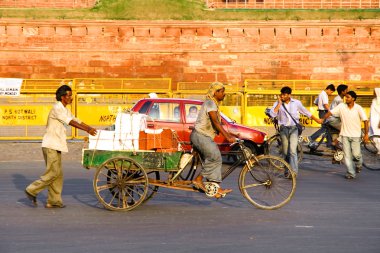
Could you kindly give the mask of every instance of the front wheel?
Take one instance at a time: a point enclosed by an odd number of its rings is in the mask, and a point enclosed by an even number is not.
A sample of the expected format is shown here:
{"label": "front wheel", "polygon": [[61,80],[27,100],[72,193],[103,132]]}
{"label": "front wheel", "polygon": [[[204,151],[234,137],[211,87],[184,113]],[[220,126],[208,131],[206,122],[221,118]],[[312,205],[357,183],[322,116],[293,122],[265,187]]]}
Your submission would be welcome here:
{"label": "front wheel", "polygon": [[255,158],[252,158],[252,165],[245,165],[240,173],[239,180],[239,187],[242,194],[250,203],[259,208],[268,210],[280,208],[290,201],[295,192],[296,186],[296,176],[294,172],[290,167],[290,165],[280,158],[268,155],[267,155]]}
{"label": "front wheel", "polygon": [[370,141],[368,143],[364,143],[364,149],[362,149],[363,162],[363,166],[370,170],[380,170],[380,137],[379,135],[375,135],[370,137]]}

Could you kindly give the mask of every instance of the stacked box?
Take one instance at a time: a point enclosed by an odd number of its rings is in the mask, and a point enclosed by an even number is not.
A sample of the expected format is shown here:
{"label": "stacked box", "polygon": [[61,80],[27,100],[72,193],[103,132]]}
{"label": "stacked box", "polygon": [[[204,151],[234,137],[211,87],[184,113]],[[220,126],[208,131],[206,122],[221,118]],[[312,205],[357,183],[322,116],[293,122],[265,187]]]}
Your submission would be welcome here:
{"label": "stacked box", "polygon": [[177,151],[178,149],[178,141],[176,137],[174,132],[170,129],[166,129],[152,130],[147,129],[144,131],[140,131],[139,136],[139,149],[142,150],[154,150],[158,152],[170,152]]}

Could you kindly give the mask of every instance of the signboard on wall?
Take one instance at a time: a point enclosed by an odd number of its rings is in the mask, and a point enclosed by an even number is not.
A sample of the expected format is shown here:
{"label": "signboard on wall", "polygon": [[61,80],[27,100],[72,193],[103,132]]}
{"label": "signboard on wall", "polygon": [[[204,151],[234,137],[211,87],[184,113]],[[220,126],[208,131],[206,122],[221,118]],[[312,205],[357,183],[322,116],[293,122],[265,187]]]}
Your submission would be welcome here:
{"label": "signboard on wall", "polygon": [[12,78],[0,78],[0,96],[20,96],[21,87],[23,80],[24,79]]}

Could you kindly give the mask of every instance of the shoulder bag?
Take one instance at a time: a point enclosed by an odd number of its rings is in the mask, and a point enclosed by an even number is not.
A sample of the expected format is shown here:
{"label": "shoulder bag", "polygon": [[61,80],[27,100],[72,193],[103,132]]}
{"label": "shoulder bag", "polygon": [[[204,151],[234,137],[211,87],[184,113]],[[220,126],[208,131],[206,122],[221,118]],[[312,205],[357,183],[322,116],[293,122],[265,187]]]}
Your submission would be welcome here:
{"label": "shoulder bag", "polygon": [[296,125],[298,131],[298,135],[301,135],[303,131],[305,128],[306,127],[296,121],[288,111],[284,104],[282,104],[284,108],[287,113],[292,119]]}

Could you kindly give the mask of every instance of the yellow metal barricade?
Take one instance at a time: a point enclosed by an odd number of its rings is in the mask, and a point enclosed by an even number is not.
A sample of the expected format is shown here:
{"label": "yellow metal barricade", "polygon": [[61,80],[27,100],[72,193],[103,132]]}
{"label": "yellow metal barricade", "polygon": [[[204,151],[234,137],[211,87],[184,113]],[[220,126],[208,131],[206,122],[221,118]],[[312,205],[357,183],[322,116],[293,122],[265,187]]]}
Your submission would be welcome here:
{"label": "yellow metal barricade", "polygon": [[[10,140],[27,139],[32,140],[37,139],[41,139],[44,133],[47,119],[50,110],[56,100],[55,97],[55,93],[58,87],[64,84],[72,85],[73,81],[72,79],[48,79],[38,80],[40,79],[31,80],[25,79],[22,84],[20,97],[0,97],[0,140]],[[67,132],[68,138],[72,138],[73,134],[70,127]]]}

